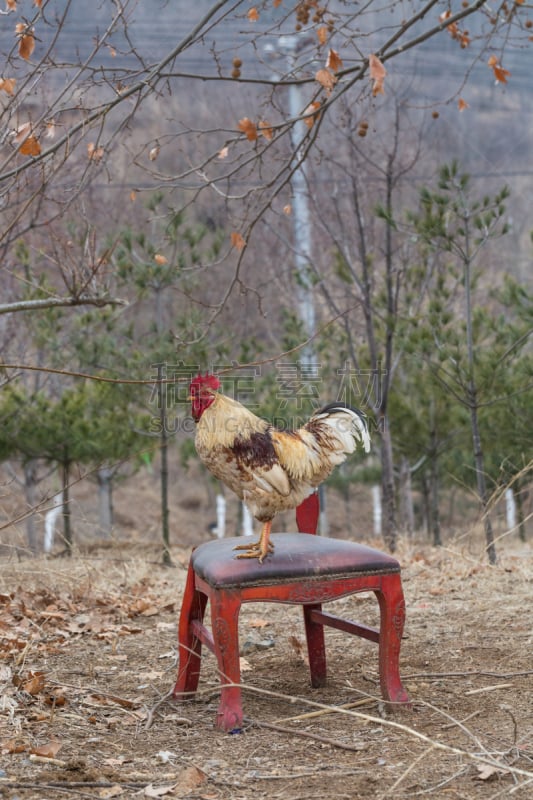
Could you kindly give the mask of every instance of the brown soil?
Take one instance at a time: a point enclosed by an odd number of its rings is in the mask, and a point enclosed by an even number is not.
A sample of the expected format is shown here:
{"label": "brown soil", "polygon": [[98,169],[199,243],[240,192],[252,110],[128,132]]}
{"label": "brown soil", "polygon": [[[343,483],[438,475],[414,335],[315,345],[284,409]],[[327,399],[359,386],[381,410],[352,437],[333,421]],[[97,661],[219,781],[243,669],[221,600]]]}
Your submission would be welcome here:
{"label": "brown soil", "polygon": [[[176,628],[190,545],[208,538],[205,490],[190,488],[172,510],[177,541],[172,547],[173,567],[162,567],[157,539],[157,481],[151,485],[121,489],[117,506],[118,538],[104,545],[78,545],[72,558],[54,557],[25,558],[12,540],[0,557],[0,797],[45,800],[72,798],[189,797],[207,800],[348,798],[424,797],[464,799],[531,796],[533,776],[533,732],[531,592],[532,549],[509,537],[499,545],[500,564],[488,567],[479,539],[460,537],[439,549],[403,540],[399,550],[407,608],[407,621],[401,657],[402,677],[413,701],[413,710],[390,715],[379,700],[376,645],[327,630],[329,685],[324,691],[309,688],[300,609],[287,606],[260,604],[244,606],[240,621],[246,725],[239,735],[226,735],[213,728],[219,693],[215,659],[206,653],[197,699],[179,705],[164,699],[174,682],[176,665]],[[377,620],[377,604],[371,593],[335,602],[338,613],[373,625]],[[79,497],[78,518],[88,520],[87,498]],[[342,519],[333,518],[332,534],[342,533]]]}

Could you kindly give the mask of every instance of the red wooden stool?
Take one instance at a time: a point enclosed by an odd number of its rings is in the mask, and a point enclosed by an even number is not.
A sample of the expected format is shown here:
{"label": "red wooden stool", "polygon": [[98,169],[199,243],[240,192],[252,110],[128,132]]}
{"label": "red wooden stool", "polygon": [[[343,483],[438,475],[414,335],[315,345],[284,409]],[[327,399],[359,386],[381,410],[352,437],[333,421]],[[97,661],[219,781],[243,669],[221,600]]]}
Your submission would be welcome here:
{"label": "red wooden stool", "polygon": [[[380,684],[383,698],[393,704],[409,704],[409,699],[402,685],[399,672],[399,654],[405,618],[405,605],[398,560],[379,551],[353,542],[309,535],[316,533],[319,509],[318,497],[315,492],[296,509],[299,533],[281,533],[271,535],[276,550],[261,565],[254,559],[236,559],[233,549],[243,538],[230,538],[204,543],[195,549],[190,560],[179,624],[179,655],[178,676],[173,692],[173,698],[185,699],[197,690],[200,672],[202,643],[216,655],[221,679],[221,695],[216,721],[217,726],[226,732],[241,728],[243,716],[241,698],[238,632],[238,621],[241,603],[255,601],[269,601],[303,605],[312,686],[318,688],[326,684],[326,658],[323,626],[330,626],[378,643]],[[344,596],[372,590],[379,600],[380,626],[379,630],[323,612],[321,603]],[[211,631],[202,623],[208,599],[211,607]]]}

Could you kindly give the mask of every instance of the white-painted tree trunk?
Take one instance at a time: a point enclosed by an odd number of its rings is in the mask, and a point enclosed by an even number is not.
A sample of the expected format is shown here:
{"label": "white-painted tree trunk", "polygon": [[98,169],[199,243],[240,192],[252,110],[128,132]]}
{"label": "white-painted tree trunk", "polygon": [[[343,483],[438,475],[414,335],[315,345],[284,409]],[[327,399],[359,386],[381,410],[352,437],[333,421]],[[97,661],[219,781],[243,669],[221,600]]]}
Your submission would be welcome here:
{"label": "white-painted tree trunk", "polygon": [[54,506],[45,514],[45,527],[43,548],[45,553],[51,552],[53,547],[55,534],[55,527],[58,516],[62,513],[63,499],[62,493],[58,493],[53,499]]}
{"label": "white-painted tree trunk", "polygon": [[516,528],[517,520],[517,513],[516,502],[513,490],[509,488],[505,490],[506,516],[507,524],[507,528],[510,532]]}
{"label": "white-painted tree trunk", "polygon": [[216,509],[217,523],[215,531],[215,534],[219,539],[225,537],[226,515],[226,502],[225,497],[221,494],[217,494],[216,499]]}
{"label": "white-painted tree trunk", "polygon": [[251,536],[254,534],[253,525],[253,518],[248,509],[246,505],[242,504],[242,536]]}
{"label": "white-painted tree trunk", "polygon": [[382,532],[382,516],[381,493],[379,485],[373,485],[372,488],[373,520],[374,528],[374,535],[381,536]]}
{"label": "white-painted tree trunk", "polygon": [[107,467],[100,467],[97,472],[98,493],[99,501],[99,536],[103,538],[108,538],[112,535],[113,521],[113,509],[112,488],[113,471]]}

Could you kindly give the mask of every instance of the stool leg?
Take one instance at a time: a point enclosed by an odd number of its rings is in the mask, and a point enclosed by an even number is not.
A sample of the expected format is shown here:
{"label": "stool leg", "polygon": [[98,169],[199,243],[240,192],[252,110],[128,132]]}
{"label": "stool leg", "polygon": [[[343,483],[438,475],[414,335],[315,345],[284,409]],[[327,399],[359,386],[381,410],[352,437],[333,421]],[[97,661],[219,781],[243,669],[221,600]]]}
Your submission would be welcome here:
{"label": "stool leg", "polygon": [[312,611],[316,610],[320,611],[322,607],[321,604],[303,605],[304,618],[311,678],[311,686],[314,688],[320,688],[325,686],[327,681],[327,670],[324,631],[324,626],[312,620]]}
{"label": "stool leg", "polygon": [[401,682],[399,667],[399,659],[401,643],[405,619],[405,602],[399,573],[383,576],[380,590],[375,591],[379,604],[381,617],[379,647],[379,667],[381,692],[384,699],[396,704],[409,704],[409,698]]}
{"label": "stool leg", "polygon": [[241,727],[243,718],[240,682],[240,666],[238,632],[238,621],[241,603],[239,598],[218,590],[210,598],[212,621],[212,630],[215,649],[220,674],[221,686],[221,694],[216,723],[217,727],[226,732],[238,731]]}
{"label": "stool leg", "polygon": [[172,694],[173,698],[185,699],[197,690],[200,674],[202,642],[192,633],[191,624],[195,620],[201,622],[203,621],[207,600],[207,596],[197,590],[195,586],[195,572],[190,562],[181,609],[178,632],[178,649],[179,663],[177,680]]}

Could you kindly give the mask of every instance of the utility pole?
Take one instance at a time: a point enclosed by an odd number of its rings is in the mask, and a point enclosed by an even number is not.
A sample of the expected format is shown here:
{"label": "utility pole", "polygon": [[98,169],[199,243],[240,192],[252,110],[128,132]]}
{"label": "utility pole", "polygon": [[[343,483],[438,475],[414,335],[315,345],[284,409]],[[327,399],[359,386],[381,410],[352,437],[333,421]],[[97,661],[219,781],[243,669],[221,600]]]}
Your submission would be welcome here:
{"label": "utility pole", "polygon": [[[297,285],[296,289],[299,317],[303,324],[303,329],[308,343],[301,349],[300,363],[305,378],[313,377],[313,371],[318,368],[312,339],[316,332],[316,321],[313,286],[310,274],[312,232],[309,207],[309,195],[304,154],[304,144],[307,128],[305,121],[297,118],[302,114],[303,101],[298,83],[292,83],[289,87],[289,114],[291,119],[296,119],[291,129],[291,139],[293,158],[291,182],[292,196],[292,213],[294,240],[294,263]],[[278,53],[286,57],[289,75],[295,71],[299,53],[313,40],[308,37],[293,35],[280,36],[276,48],[269,49],[271,57]],[[318,491],[320,501],[319,534],[327,536],[329,531],[326,507],[326,497],[324,487],[320,486]]]}
{"label": "utility pole", "polygon": [[[291,131],[291,142],[296,164],[291,178],[292,200],[292,213],[294,236],[294,263],[297,282],[297,289],[299,316],[302,322],[306,338],[311,339],[316,331],[316,322],[313,289],[309,273],[309,266],[311,258],[311,230],[308,188],[303,148],[303,144],[307,130],[304,120],[298,119],[293,125]],[[299,54],[309,42],[308,37],[302,38],[295,35],[280,36],[277,50],[286,57],[290,73],[294,71]],[[302,112],[302,99],[299,85],[295,83],[289,86],[289,114],[292,119],[297,119]],[[314,349],[311,341],[302,349],[301,361],[302,367],[312,368],[314,361]]]}

